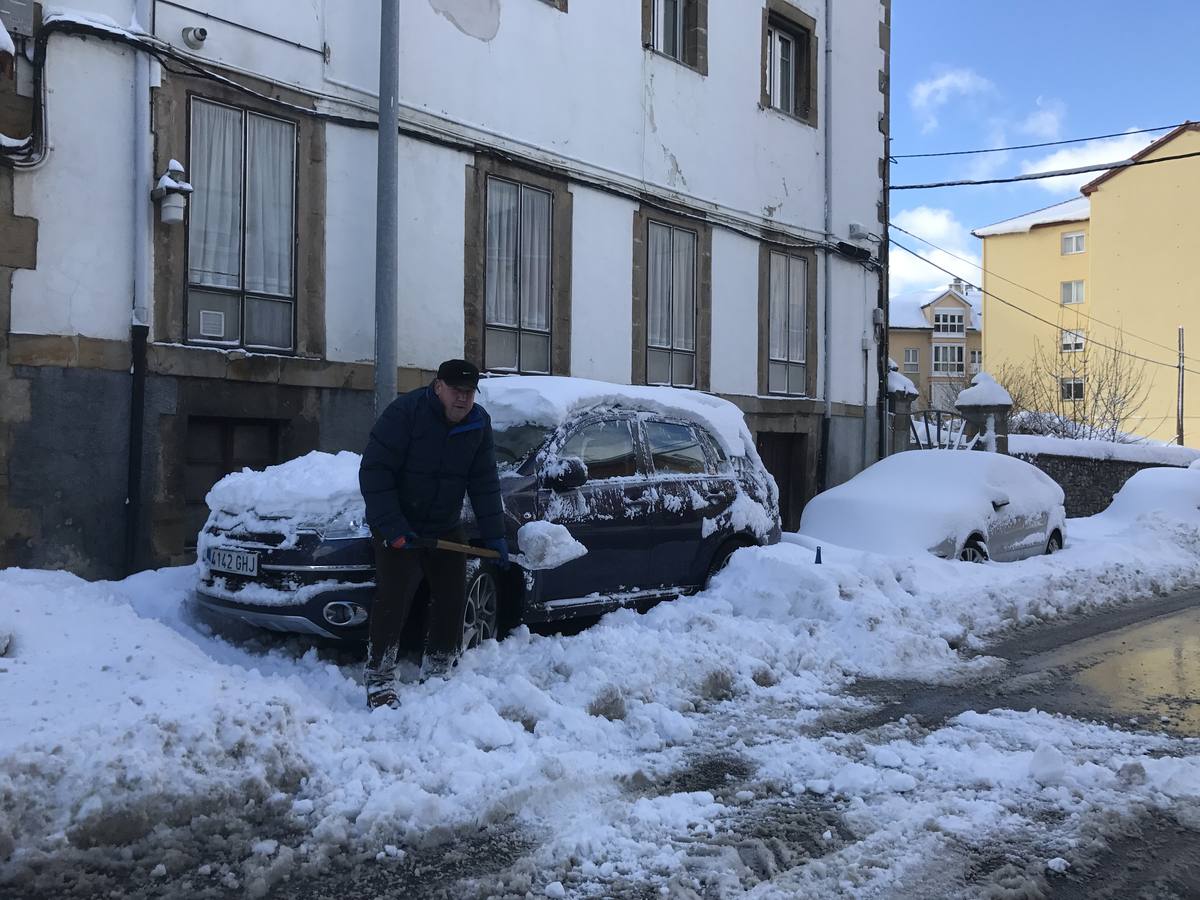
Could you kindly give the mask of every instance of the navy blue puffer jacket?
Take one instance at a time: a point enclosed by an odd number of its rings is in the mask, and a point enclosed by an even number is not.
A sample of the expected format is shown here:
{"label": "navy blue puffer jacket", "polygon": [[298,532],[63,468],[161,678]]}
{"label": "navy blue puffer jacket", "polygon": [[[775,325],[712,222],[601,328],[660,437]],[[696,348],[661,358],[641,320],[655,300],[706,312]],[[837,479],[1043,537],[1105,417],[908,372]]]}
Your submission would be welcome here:
{"label": "navy blue puffer jacket", "polygon": [[465,495],[469,494],[481,538],[486,540],[504,537],[503,511],[490,418],[478,403],[461,423],[452,426],[445,418],[442,405],[429,385],[400,396],[390,403],[374,425],[359,470],[360,489],[365,501],[367,525],[389,542],[409,531],[423,537],[439,537],[459,525]]}

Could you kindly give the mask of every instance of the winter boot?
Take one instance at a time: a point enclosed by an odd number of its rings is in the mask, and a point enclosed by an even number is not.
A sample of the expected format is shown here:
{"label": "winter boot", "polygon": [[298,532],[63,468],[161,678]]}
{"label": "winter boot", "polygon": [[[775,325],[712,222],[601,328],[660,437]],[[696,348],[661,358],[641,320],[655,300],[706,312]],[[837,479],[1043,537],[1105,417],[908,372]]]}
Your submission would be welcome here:
{"label": "winter boot", "polygon": [[448,678],[458,661],[458,655],[447,653],[434,653],[426,655],[421,671],[420,682],[423,683],[431,678]]}
{"label": "winter boot", "polygon": [[377,671],[368,668],[364,678],[366,689],[368,707],[372,710],[385,706],[394,709],[399,709],[399,700],[395,689],[394,674],[393,670]]}

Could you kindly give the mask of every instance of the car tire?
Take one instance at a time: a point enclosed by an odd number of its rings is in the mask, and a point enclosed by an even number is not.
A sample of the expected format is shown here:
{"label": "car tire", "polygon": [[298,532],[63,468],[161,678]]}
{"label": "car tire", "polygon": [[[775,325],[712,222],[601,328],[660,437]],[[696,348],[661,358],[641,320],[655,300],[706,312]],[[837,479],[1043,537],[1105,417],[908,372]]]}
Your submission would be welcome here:
{"label": "car tire", "polygon": [[729,541],[718,548],[710,564],[704,580],[703,589],[707,590],[710,586],[713,579],[727,564],[733,553],[748,545],[738,541]]}
{"label": "car tire", "polygon": [[982,541],[977,538],[972,538],[966,542],[958,555],[958,560],[973,563],[982,563],[987,562],[989,558],[986,546]]}
{"label": "car tire", "polygon": [[1045,550],[1045,555],[1051,555],[1063,549],[1063,543],[1061,535],[1057,532],[1052,533],[1047,542]]}
{"label": "car tire", "polygon": [[488,568],[480,567],[468,576],[464,610],[462,650],[467,650],[477,646],[486,640],[499,638],[499,617],[500,595],[496,578]]}

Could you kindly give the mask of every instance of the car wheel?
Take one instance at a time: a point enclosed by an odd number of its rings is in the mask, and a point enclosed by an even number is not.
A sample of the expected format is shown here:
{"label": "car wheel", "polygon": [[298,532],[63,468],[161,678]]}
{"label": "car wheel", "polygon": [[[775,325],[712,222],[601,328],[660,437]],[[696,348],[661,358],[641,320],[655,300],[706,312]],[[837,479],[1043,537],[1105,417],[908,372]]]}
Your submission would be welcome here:
{"label": "car wheel", "polygon": [[746,545],[736,542],[732,542],[722,545],[716,552],[706,574],[703,587],[707,590],[713,579],[727,564],[733,553]]}
{"label": "car wheel", "polygon": [[1057,531],[1050,536],[1047,542],[1045,550],[1045,555],[1051,555],[1059,551],[1063,548],[1063,544],[1061,535]]}
{"label": "car wheel", "polygon": [[976,563],[982,563],[988,561],[988,555],[985,545],[977,539],[971,539],[964,546],[958,555],[958,559],[965,562]]}
{"label": "car wheel", "polygon": [[462,648],[466,650],[477,646],[483,641],[496,638],[498,630],[499,593],[495,578],[490,571],[479,569],[469,580],[466,592],[466,602],[464,612]]}

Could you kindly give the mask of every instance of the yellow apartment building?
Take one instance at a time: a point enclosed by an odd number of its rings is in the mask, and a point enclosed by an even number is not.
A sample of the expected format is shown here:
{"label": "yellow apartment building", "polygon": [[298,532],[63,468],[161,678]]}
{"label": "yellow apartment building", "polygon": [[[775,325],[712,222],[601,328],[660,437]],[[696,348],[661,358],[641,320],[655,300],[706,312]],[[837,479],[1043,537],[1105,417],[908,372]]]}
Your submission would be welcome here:
{"label": "yellow apartment building", "polygon": [[[1200,372],[1200,157],[1149,163],[1164,158],[1200,151],[1200,123],[1187,123],[1160,138],[1132,158],[1149,164],[1109,170],[1080,189],[1083,196],[973,231],[983,241],[983,363],[994,375],[1006,366],[1029,367],[1038,347],[1058,359],[1058,392],[1068,412],[1089,390],[1087,364],[1089,341],[1112,345],[1120,338],[1124,350],[1147,359],[1142,380],[1147,398],[1138,413],[1123,423],[1124,431],[1167,442],[1176,439],[1178,328],[1182,325],[1193,349],[1185,367]],[[1200,447],[1200,375],[1184,374],[1184,443]]]}
{"label": "yellow apartment building", "polygon": [[957,395],[980,369],[982,351],[980,325],[981,317],[980,291],[957,279],[947,287],[903,294],[889,299],[889,356],[918,389],[920,395],[913,405],[914,409],[926,408],[953,411]]}

